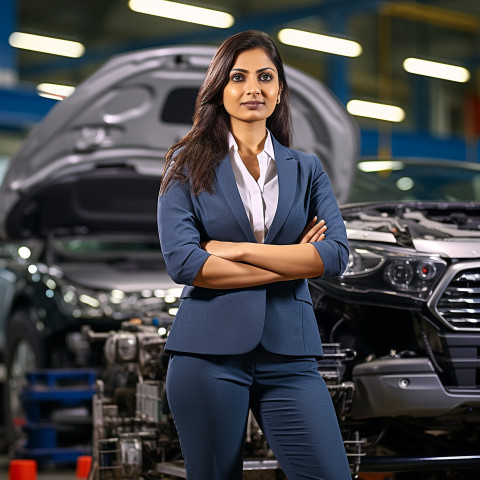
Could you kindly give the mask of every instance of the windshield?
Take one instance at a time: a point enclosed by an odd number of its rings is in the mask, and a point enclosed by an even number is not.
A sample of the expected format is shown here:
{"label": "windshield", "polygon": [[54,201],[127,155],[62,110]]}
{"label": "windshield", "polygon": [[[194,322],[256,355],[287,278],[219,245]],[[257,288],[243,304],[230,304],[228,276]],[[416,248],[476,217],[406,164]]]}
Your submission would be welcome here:
{"label": "windshield", "polygon": [[377,160],[358,161],[356,174],[348,201],[348,203],[390,201],[420,201],[480,202],[480,166],[465,164],[460,162],[456,165],[451,163],[402,161],[392,160],[385,161]]}

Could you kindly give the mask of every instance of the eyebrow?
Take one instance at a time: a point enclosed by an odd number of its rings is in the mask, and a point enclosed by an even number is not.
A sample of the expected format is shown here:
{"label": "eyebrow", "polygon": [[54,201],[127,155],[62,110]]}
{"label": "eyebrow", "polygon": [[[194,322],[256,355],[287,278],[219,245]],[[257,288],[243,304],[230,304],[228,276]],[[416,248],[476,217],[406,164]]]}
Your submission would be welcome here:
{"label": "eyebrow", "polygon": [[[256,73],[259,73],[267,70],[271,70],[274,72],[276,71],[271,67],[264,67],[257,70]],[[237,68],[232,68],[231,72],[232,71],[238,71],[244,73],[249,73],[249,71],[245,69]]]}

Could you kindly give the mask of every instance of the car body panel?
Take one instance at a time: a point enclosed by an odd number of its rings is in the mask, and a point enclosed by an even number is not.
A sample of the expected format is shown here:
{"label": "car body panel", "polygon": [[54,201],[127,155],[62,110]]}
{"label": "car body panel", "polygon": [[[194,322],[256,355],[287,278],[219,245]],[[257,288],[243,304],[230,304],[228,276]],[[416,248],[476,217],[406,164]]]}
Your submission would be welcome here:
{"label": "car body panel", "polygon": [[[122,167],[139,176],[139,181],[146,177],[161,178],[166,150],[186,134],[190,128],[196,92],[200,86],[214,51],[211,47],[189,47],[185,46],[140,51],[115,57],[79,86],[72,95],[54,107],[44,120],[34,128],[13,160],[0,190],[0,215],[1,235],[10,238],[45,236],[47,230],[55,228],[56,205],[43,215],[49,219],[49,226],[38,224],[38,228],[25,228],[22,223],[26,211],[37,202],[36,197],[42,189],[52,189],[54,183],[68,176],[83,176],[85,184],[89,175],[99,168]],[[334,190],[341,202],[344,198],[351,180],[358,152],[358,128],[346,111],[322,83],[300,71],[286,66],[293,123],[293,146],[304,151],[317,154],[331,177]],[[60,203],[64,203],[75,213],[72,201],[57,194]],[[127,198],[133,202],[139,191],[135,191]],[[121,214],[116,216],[119,221],[118,230],[122,230]],[[152,217],[145,221],[152,225]],[[123,196],[130,195],[127,188]]]}

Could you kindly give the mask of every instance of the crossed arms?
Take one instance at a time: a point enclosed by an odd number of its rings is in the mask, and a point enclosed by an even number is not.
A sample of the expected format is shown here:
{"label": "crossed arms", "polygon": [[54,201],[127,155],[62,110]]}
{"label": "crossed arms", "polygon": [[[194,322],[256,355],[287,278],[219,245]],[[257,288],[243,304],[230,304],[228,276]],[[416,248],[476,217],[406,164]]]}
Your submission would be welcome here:
{"label": "crossed arms", "polygon": [[241,288],[282,281],[321,276],[324,271],[323,261],[315,248],[310,242],[323,240],[326,227],[324,220],[317,222],[317,216],[306,227],[297,244],[284,245],[261,244],[242,242],[229,242],[209,241],[202,244],[203,249],[211,254],[200,269],[194,280],[193,284],[200,287],[219,289]]}
{"label": "crossed arms", "polygon": [[326,225],[314,217],[306,227],[295,244],[262,244],[242,242],[229,242],[209,241],[202,244],[199,221],[194,212],[193,200],[188,184],[172,184],[166,193],[160,195],[158,206],[158,223],[160,240],[168,273],[176,283],[216,289],[228,289],[248,287],[276,282],[327,275],[339,275],[344,271],[348,258],[348,244],[344,224],[328,178],[322,169],[318,159],[314,156],[315,168],[310,195],[310,215],[326,220],[330,234],[325,235]]}

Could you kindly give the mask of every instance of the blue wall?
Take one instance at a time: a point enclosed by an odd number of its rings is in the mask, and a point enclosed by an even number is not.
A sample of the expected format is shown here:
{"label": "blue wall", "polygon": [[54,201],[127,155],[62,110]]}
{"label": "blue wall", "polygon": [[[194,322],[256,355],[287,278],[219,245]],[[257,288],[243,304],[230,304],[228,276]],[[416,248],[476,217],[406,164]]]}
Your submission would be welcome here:
{"label": "blue wall", "polygon": [[468,142],[461,138],[437,138],[427,134],[403,133],[392,132],[386,139],[380,138],[379,131],[361,130],[361,155],[376,157],[379,153],[379,148],[385,141],[389,141],[389,149],[393,157],[420,157],[446,159],[465,161],[469,161],[478,163],[480,158],[480,144],[478,139]]}

